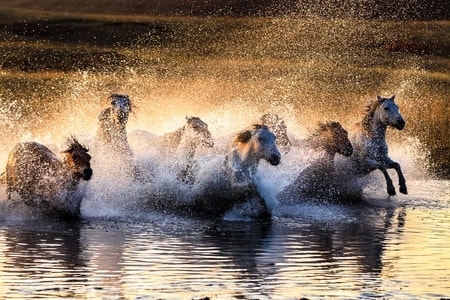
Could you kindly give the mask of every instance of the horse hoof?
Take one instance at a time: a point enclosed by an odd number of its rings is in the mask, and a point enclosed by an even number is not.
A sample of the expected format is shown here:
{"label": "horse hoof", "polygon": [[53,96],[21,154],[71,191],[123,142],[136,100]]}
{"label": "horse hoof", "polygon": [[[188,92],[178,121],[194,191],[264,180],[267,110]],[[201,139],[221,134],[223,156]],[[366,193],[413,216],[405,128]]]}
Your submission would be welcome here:
{"label": "horse hoof", "polygon": [[394,188],[388,188],[388,190],[387,191],[390,196],[395,196],[396,194],[396,192]]}
{"label": "horse hoof", "polygon": [[407,188],[405,185],[404,187],[400,187],[399,192],[400,190],[400,193],[404,194],[408,194],[407,189]]}
{"label": "horse hoof", "polygon": [[271,220],[272,216],[271,212],[267,210],[262,211],[264,212],[260,212],[257,218],[258,220],[262,221],[266,221]]}

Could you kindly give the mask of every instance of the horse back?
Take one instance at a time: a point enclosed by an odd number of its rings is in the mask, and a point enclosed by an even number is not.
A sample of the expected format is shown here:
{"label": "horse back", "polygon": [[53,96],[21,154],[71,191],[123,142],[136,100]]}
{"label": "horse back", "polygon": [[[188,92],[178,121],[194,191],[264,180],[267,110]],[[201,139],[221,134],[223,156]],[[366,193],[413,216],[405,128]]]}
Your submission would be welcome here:
{"label": "horse back", "polygon": [[61,166],[61,163],[54,153],[45,146],[35,142],[26,142],[16,145],[9,155],[6,168],[6,181],[9,190],[20,190],[32,188],[34,187],[39,179],[46,175],[44,174],[54,175]]}

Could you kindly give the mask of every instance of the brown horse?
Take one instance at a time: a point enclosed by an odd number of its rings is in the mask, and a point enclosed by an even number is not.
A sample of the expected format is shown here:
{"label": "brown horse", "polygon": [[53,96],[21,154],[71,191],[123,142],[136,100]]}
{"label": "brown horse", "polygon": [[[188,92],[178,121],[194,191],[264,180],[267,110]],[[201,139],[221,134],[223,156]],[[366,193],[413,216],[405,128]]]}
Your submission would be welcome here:
{"label": "brown horse", "polygon": [[81,197],[75,196],[75,192],[80,179],[89,180],[93,174],[90,164],[91,157],[88,153],[88,150],[72,137],[67,140],[68,148],[62,152],[66,155],[63,160],[58,159],[56,155],[44,145],[34,142],[26,142],[17,144],[9,155],[5,173],[7,188],[8,198],[12,199],[12,193],[16,192],[22,201],[28,205],[58,212],[66,215],[78,216],[80,212]]}
{"label": "brown horse", "polygon": [[318,128],[307,138],[300,143],[301,146],[316,151],[322,151],[324,154],[320,160],[320,164],[325,167],[327,171],[334,171],[334,158],[336,153],[338,153],[348,157],[353,154],[353,147],[349,139],[347,131],[343,128],[339,122],[329,121],[325,123],[319,123]]}
{"label": "brown horse", "polygon": [[319,123],[318,128],[305,139],[300,142],[300,146],[313,157],[307,161],[308,166],[301,171],[292,184],[288,186],[279,194],[279,198],[283,198],[301,195],[310,196],[313,198],[328,199],[333,198],[338,191],[336,189],[333,184],[334,180],[335,170],[334,162],[336,153],[347,157],[353,154],[353,147],[349,139],[347,131],[343,128],[339,122],[329,121],[325,123]]}

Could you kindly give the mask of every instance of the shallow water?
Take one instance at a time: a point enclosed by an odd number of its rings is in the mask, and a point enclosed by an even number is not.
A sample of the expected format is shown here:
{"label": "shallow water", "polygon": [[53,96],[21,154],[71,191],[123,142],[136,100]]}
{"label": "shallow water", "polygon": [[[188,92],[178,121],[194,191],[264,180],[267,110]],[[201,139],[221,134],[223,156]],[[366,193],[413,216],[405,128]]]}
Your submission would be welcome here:
{"label": "shallow water", "polygon": [[[410,182],[411,196],[385,197],[370,197],[360,205],[304,204],[277,207],[272,223],[249,221],[202,220],[169,213],[131,210],[121,216],[85,216],[79,223],[67,224],[24,215],[3,215],[0,224],[0,292],[5,299],[48,298],[163,299],[199,299],[207,296],[213,299],[292,299],[305,298],[362,299],[370,298],[405,299],[437,299],[450,297],[450,253],[449,215],[450,211],[450,181],[429,181]],[[85,205],[83,212],[88,215]]]}
{"label": "shallow water", "polygon": [[[59,35],[43,40],[31,30],[4,30],[6,44],[0,45],[3,57],[17,60],[17,68],[3,69],[0,75],[0,166],[6,166],[8,154],[17,142],[33,140],[47,145],[58,153],[67,136],[74,135],[91,149],[94,176],[83,188],[82,221],[74,223],[65,223],[38,216],[29,208],[13,206],[5,200],[4,191],[0,190],[0,299],[61,298],[144,299],[317,299],[450,299],[450,218],[450,180],[430,180],[428,169],[435,169],[429,158],[446,151],[447,131],[448,76],[446,42],[447,23],[394,22],[286,18],[264,19],[189,19],[162,21],[160,33],[153,20],[148,21],[150,31],[129,46],[120,47],[104,20],[91,24],[94,38],[104,40],[104,47],[89,39],[80,41],[77,28],[88,26],[85,20],[67,21],[76,30],[67,30],[58,20],[48,26],[63,29],[70,51],[59,51],[64,40]],[[187,192],[177,181],[174,171],[182,162],[164,160],[160,153],[132,134],[134,130],[144,130],[156,135],[170,132],[184,124],[186,115],[198,116],[208,123],[217,148],[226,147],[230,136],[256,121],[265,112],[277,113],[285,119],[289,132],[303,139],[320,121],[336,120],[348,129],[361,119],[361,109],[374,94],[394,95],[408,124],[403,132],[388,130],[389,155],[402,165],[410,194],[387,197],[382,176],[376,173],[364,179],[364,202],[355,206],[298,201],[294,204],[276,203],[273,196],[293,180],[298,171],[307,166],[308,156],[296,155],[295,149],[283,157],[278,168],[261,162],[258,179],[267,201],[273,209],[272,223],[263,223],[242,217],[237,210],[218,220],[205,220],[177,213],[167,208],[156,211],[145,203],[154,197],[159,201],[172,201]],[[137,164],[151,169],[152,177],[149,182],[137,183],[122,177],[120,162],[101,158],[91,143],[96,130],[99,112],[109,105],[107,96],[115,92],[129,94],[133,104],[133,112],[126,127]],[[90,49],[93,44],[113,55],[110,61],[97,61],[98,53]],[[200,165],[211,160],[211,149],[201,149],[196,158]],[[119,21],[123,37],[135,36]],[[87,55],[80,55],[78,43],[85,43]],[[34,46],[36,61],[28,60]],[[83,66],[80,56],[86,56],[88,64]],[[418,55],[429,47],[430,55]],[[21,21],[13,26],[29,26]]]}

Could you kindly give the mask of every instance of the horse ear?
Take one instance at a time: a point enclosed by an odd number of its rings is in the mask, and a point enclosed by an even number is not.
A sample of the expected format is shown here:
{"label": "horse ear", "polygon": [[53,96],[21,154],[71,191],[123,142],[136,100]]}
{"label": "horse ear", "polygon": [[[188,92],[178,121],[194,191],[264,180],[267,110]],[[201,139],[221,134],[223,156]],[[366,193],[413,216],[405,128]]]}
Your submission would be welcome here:
{"label": "horse ear", "polygon": [[246,130],[238,134],[237,138],[236,136],[236,141],[239,142],[247,143],[251,138],[252,136],[252,134],[250,130]]}
{"label": "horse ear", "polygon": [[394,102],[396,95],[395,93],[389,100],[393,101]]}

